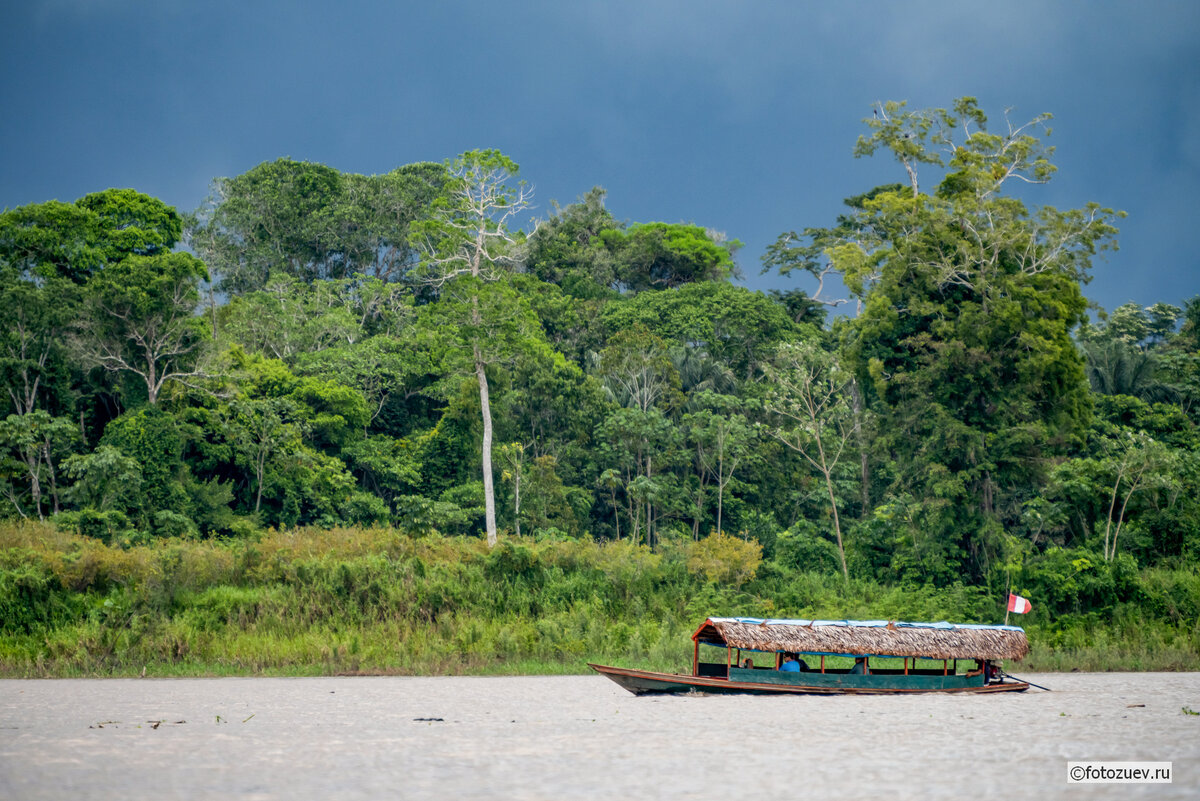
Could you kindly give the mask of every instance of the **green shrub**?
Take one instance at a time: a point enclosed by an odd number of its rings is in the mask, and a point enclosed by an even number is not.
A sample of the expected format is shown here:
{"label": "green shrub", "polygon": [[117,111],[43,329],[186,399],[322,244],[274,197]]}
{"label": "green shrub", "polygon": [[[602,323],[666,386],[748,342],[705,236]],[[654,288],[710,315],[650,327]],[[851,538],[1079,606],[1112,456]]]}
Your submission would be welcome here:
{"label": "green shrub", "polygon": [[521,579],[540,582],[543,576],[537,556],[531,548],[505,540],[498,543],[487,557],[485,575],[494,580],[512,580]]}
{"label": "green shrub", "polygon": [[129,519],[123,512],[113,509],[102,511],[92,508],[86,508],[75,514],[65,513],[58,516],[59,525],[73,525],[75,530],[82,536],[94,538],[106,544],[129,547],[148,540],[144,534],[131,526]]}
{"label": "green shrub", "polygon": [[390,519],[390,511],[386,503],[379,497],[367,492],[356,491],[351,493],[341,508],[341,514],[344,520],[351,524],[367,525],[378,524],[387,524]]}
{"label": "green shrub", "polygon": [[1121,553],[1109,562],[1095,552],[1081,548],[1072,549],[1053,548],[1026,560],[1020,573],[1014,580],[1014,591],[1041,602],[1033,611],[1037,615],[1077,613],[1092,609],[1109,608],[1121,602],[1135,599],[1140,592],[1137,565],[1131,555]]}
{"label": "green shrub", "polygon": [[157,536],[167,538],[172,538],[194,537],[198,532],[195,524],[188,516],[169,510],[162,510],[155,513],[154,518],[154,531]]}
{"label": "green shrub", "polygon": [[841,573],[841,560],[836,544],[819,536],[814,525],[807,521],[801,521],[778,535],[775,541],[775,561],[782,566],[795,570],[808,571],[826,574]]}
{"label": "green shrub", "polygon": [[28,564],[0,570],[0,632],[7,634],[32,634],[45,631],[67,616],[71,607],[65,593],[52,575],[32,564]]}
{"label": "green shrub", "polygon": [[687,569],[694,574],[701,575],[709,582],[738,587],[753,579],[762,560],[762,545],[756,541],[745,541],[717,532],[687,547]]}

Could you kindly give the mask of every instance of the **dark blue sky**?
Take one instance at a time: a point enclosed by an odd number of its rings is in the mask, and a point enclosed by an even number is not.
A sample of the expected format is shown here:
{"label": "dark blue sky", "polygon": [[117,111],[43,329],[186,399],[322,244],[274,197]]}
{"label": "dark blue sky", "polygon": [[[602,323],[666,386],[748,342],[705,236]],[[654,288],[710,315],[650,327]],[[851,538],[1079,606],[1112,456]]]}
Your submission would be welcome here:
{"label": "dark blue sky", "polygon": [[0,9],[0,208],[78,196],[112,186],[130,186],[189,211],[201,203],[214,176],[230,176],[282,156],[321,162],[345,171],[380,173],[409,162],[446,159],[473,147],[498,147],[516,160],[535,189],[539,215],[549,214],[551,198],[567,204],[596,184],[608,188],[608,207],[621,220],[695,222],[744,241],[739,260],[751,287],[807,285],[758,275],[762,251],[782,231],[832,223],[843,198],[904,177],[899,167],[885,158],[855,161],[850,152],[874,101],[906,98],[912,107],[944,106],[960,95],[976,95],[995,120],[1009,106],[1016,121],[1051,111],[1060,172],[1052,183],[1024,194],[1031,203],[1073,208],[1091,200],[1127,211],[1118,252],[1097,263],[1085,294],[1108,309],[1126,301],[1180,303],[1200,293],[1195,237],[1200,186],[1200,2],[1123,2],[735,2],[711,0],[568,2],[317,2],[137,0],[32,0]]}

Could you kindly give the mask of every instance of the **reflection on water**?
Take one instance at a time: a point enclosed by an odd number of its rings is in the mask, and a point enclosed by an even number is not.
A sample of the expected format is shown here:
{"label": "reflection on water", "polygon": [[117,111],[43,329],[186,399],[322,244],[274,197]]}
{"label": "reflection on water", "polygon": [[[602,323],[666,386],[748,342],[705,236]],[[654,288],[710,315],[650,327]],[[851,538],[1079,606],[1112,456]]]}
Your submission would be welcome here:
{"label": "reflection on water", "polygon": [[[1200,674],[1046,674],[1026,677],[1055,691],[989,696],[816,697],[695,696],[636,698],[602,677],[135,680],[0,681],[0,799],[179,798],[421,798],[586,799],[729,798],[766,791],[797,797],[961,798],[966,797],[1195,798],[1200,792],[1200,717],[1184,714],[1184,706],[1200,712]],[[1066,785],[1066,762],[1081,760],[1172,761],[1173,785]]]}

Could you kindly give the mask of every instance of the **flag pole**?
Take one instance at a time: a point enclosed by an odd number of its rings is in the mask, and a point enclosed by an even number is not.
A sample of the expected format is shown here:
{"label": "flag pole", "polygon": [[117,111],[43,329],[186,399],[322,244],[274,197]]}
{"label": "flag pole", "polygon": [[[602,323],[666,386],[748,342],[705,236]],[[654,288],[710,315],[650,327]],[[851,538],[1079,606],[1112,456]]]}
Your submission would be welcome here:
{"label": "flag pole", "polygon": [[1009,614],[1009,605],[1008,600],[1011,595],[1011,573],[1007,573],[1008,583],[1008,588],[1006,592],[1005,603],[1006,612],[1005,616],[1004,625],[1008,626]]}

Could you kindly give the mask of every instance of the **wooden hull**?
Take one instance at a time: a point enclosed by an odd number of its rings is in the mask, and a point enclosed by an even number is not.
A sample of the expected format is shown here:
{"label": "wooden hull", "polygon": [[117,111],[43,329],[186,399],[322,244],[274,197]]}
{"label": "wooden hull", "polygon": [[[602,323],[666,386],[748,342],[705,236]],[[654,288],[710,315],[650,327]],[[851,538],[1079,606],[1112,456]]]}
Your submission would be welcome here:
{"label": "wooden hull", "polygon": [[[1023,682],[1007,682],[999,684],[981,684],[981,677],[948,676],[853,675],[841,673],[783,673],[776,671],[747,671],[733,668],[731,678],[682,675],[600,665],[589,663],[589,667],[636,695],[685,693],[690,692],[720,694],[878,694],[1022,692],[1030,686]],[[763,674],[759,676],[746,675],[752,673]]]}

